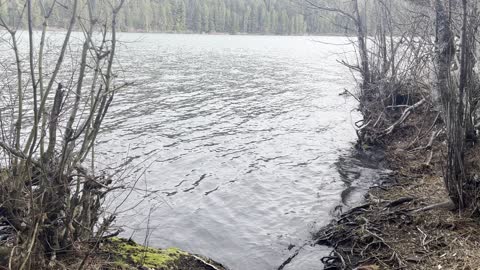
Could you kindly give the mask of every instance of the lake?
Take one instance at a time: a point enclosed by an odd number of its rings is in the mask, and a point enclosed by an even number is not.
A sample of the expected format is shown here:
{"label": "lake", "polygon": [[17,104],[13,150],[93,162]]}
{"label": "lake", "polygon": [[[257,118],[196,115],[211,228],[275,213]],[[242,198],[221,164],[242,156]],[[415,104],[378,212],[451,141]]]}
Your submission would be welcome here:
{"label": "lake", "polygon": [[311,233],[332,219],[332,211],[337,205],[357,203],[378,174],[378,170],[360,165],[352,153],[356,137],[353,123],[359,116],[355,99],[339,95],[345,89],[354,89],[356,84],[351,73],[336,60],[352,57],[352,47],[332,45],[346,43],[348,39],[341,37],[193,35],[161,34],[120,34],[119,60],[126,80],[135,81],[136,85],[118,93],[98,143],[97,156],[102,165],[112,167],[127,166],[130,170],[127,177],[134,178],[140,176],[135,194],[127,204],[133,206],[146,189],[154,190],[139,207],[120,216],[118,223],[127,225],[125,235],[143,243],[147,233],[148,244],[157,247],[175,247],[207,256],[234,270],[261,270],[276,269],[293,254],[299,253],[285,268],[307,270],[321,267],[320,258],[329,252],[329,248],[311,245]]}

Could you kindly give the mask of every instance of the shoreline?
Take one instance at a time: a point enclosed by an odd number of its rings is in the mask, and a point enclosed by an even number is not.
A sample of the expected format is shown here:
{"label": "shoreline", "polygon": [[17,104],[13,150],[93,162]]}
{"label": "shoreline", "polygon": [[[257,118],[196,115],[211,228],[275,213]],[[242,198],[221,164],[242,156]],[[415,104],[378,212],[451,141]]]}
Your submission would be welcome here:
{"label": "shoreline", "polygon": [[[127,30],[118,30],[116,34],[161,34],[176,35],[174,34],[183,35],[191,35],[220,36],[224,35],[229,36],[270,36],[279,37],[283,36],[292,37],[357,37],[353,34],[343,33],[315,33],[293,34],[286,34],[264,33],[251,33],[245,32],[245,33],[213,32],[208,33],[206,32],[192,32],[188,31],[182,32],[173,32],[151,31],[129,29]],[[65,32],[64,28],[50,26],[48,32]],[[39,32],[43,29],[40,28],[35,28],[32,30]],[[78,29],[74,29],[73,32],[82,32]],[[19,28],[22,31],[28,31],[28,29]]]}
{"label": "shoreline", "polygon": [[[50,261],[48,265],[38,266],[41,269],[106,269],[131,270],[140,269],[163,270],[174,270],[178,269],[187,270],[228,270],[223,265],[204,256],[191,253],[175,248],[155,248],[139,244],[130,239],[115,237],[99,239],[98,242],[89,242],[78,245],[73,252],[69,252],[59,253],[57,258]],[[4,244],[0,244],[0,269],[10,269],[8,257],[12,252],[12,247]]]}
{"label": "shoreline", "polygon": [[99,248],[99,254],[97,259],[101,261],[105,260],[103,267],[113,266],[116,269],[128,270],[139,269],[163,269],[167,270],[171,269],[194,270],[224,270],[228,269],[221,264],[203,256],[186,252],[177,248],[171,248],[163,249],[144,246],[137,243],[130,239],[118,238],[114,237],[106,240]]}
{"label": "shoreline", "polygon": [[[442,175],[442,156],[446,149],[444,142],[446,135],[441,133],[442,123],[433,107],[427,104],[416,110],[406,122],[392,133],[382,138],[388,168],[393,171],[390,181],[371,187],[365,197],[364,203],[339,216],[316,234],[316,243],[332,247],[334,251],[328,256],[323,258],[324,269],[357,269],[368,270],[391,269],[474,269],[480,265],[480,254],[476,251],[480,245],[480,237],[475,233],[479,224],[467,213],[454,212],[444,185]],[[480,159],[470,155],[469,162],[479,164]],[[437,139],[433,136],[437,131],[439,135]]]}
{"label": "shoreline", "polygon": [[315,33],[293,34],[286,34],[264,33],[240,33],[218,32],[212,32],[208,33],[204,32],[172,32],[150,31],[132,31],[128,30],[126,31],[120,31],[117,33],[127,33],[150,34],[170,34],[175,35],[173,34],[186,35],[199,35],[214,36],[219,35],[219,36],[223,35],[234,36],[281,36],[302,37],[355,37],[354,33],[349,35],[342,33]]}

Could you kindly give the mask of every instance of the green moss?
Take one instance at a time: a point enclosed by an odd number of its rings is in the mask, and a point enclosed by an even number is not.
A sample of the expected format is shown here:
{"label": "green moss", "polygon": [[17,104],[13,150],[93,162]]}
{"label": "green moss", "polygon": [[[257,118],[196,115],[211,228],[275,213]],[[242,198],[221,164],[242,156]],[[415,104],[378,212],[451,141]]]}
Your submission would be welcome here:
{"label": "green moss", "polygon": [[133,267],[127,263],[122,259],[120,259],[114,262],[113,263],[113,264],[115,268],[115,269],[128,270],[133,269]]}
{"label": "green moss", "polygon": [[362,144],[363,151],[364,150],[369,150],[370,149],[370,145],[364,143],[365,144]]}
{"label": "green moss", "polygon": [[123,269],[129,269],[124,267],[130,264],[138,266],[143,266],[149,268],[156,268],[167,269],[175,264],[175,262],[182,256],[189,254],[176,248],[162,249],[158,249],[142,246],[135,243],[134,242],[119,238],[112,238],[106,248],[108,252],[117,256],[118,258],[116,264]]}

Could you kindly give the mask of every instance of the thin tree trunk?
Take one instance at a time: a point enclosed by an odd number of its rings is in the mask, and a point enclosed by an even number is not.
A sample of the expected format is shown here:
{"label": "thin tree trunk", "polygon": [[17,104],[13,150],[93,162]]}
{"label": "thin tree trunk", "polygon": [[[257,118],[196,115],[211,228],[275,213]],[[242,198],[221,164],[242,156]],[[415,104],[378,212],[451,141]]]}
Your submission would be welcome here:
{"label": "thin tree trunk", "polygon": [[[16,32],[11,32],[12,41],[14,50],[17,70],[17,86],[18,106],[17,118],[15,126],[16,130],[15,139],[15,149],[20,152],[20,140],[22,124],[23,114],[23,96],[22,71],[20,58],[18,50],[18,46],[16,38]],[[15,157],[13,167],[13,174],[17,174],[18,159]]]}
{"label": "thin tree trunk", "polygon": [[[33,36],[33,25],[32,18],[33,20],[32,9],[32,0],[27,0],[27,6],[28,26],[29,48],[29,56],[30,76],[33,92],[33,108],[34,118],[32,130],[32,135],[31,140],[26,145],[25,154],[28,150],[28,156],[29,160],[32,157],[36,142],[37,138],[38,130],[39,117],[38,106],[37,87],[37,83],[35,75],[34,55]],[[30,147],[30,149],[27,148]]]}
{"label": "thin tree trunk", "polygon": [[356,22],[357,30],[357,35],[359,50],[361,70],[362,76],[363,78],[362,91],[368,90],[369,85],[371,82],[371,76],[369,66],[368,56],[367,43],[365,29],[363,21],[359,9],[358,0],[352,0],[353,2],[354,14]]}
{"label": "thin tree trunk", "polygon": [[464,157],[464,146],[465,136],[463,119],[462,115],[463,105],[463,90],[457,92],[456,86],[452,81],[450,69],[455,52],[454,41],[454,37],[451,29],[449,15],[442,0],[435,0],[436,22],[436,64],[437,78],[436,87],[441,99],[443,110],[444,119],[446,123],[447,135],[447,145],[448,149],[447,156],[447,162],[444,174],[444,182],[450,197],[458,208],[462,208],[466,207],[465,195],[463,190],[465,178]]}

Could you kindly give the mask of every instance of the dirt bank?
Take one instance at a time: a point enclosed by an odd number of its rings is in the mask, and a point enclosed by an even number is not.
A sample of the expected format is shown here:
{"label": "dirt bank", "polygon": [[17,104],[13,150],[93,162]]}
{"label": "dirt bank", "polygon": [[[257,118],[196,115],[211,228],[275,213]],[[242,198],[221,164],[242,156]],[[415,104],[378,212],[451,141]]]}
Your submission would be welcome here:
{"label": "dirt bank", "polygon": [[[446,151],[445,139],[439,114],[426,104],[414,112],[406,122],[392,133],[382,138],[382,143],[385,148],[388,166],[394,171],[390,182],[371,188],[363,204],[343,214],[316,235],[318,243],[334,247],[332,254],[322,260],[326,269],[359,269],[366,270],[391,269],[477,269],[480,264],[480,236],[477,232],[480,227],[475,211],[460,213],[453,211],[443,184],[442,173],[442,157]],[[472,147],[466,156],[471,168],[479,168],[478,147]]]}

